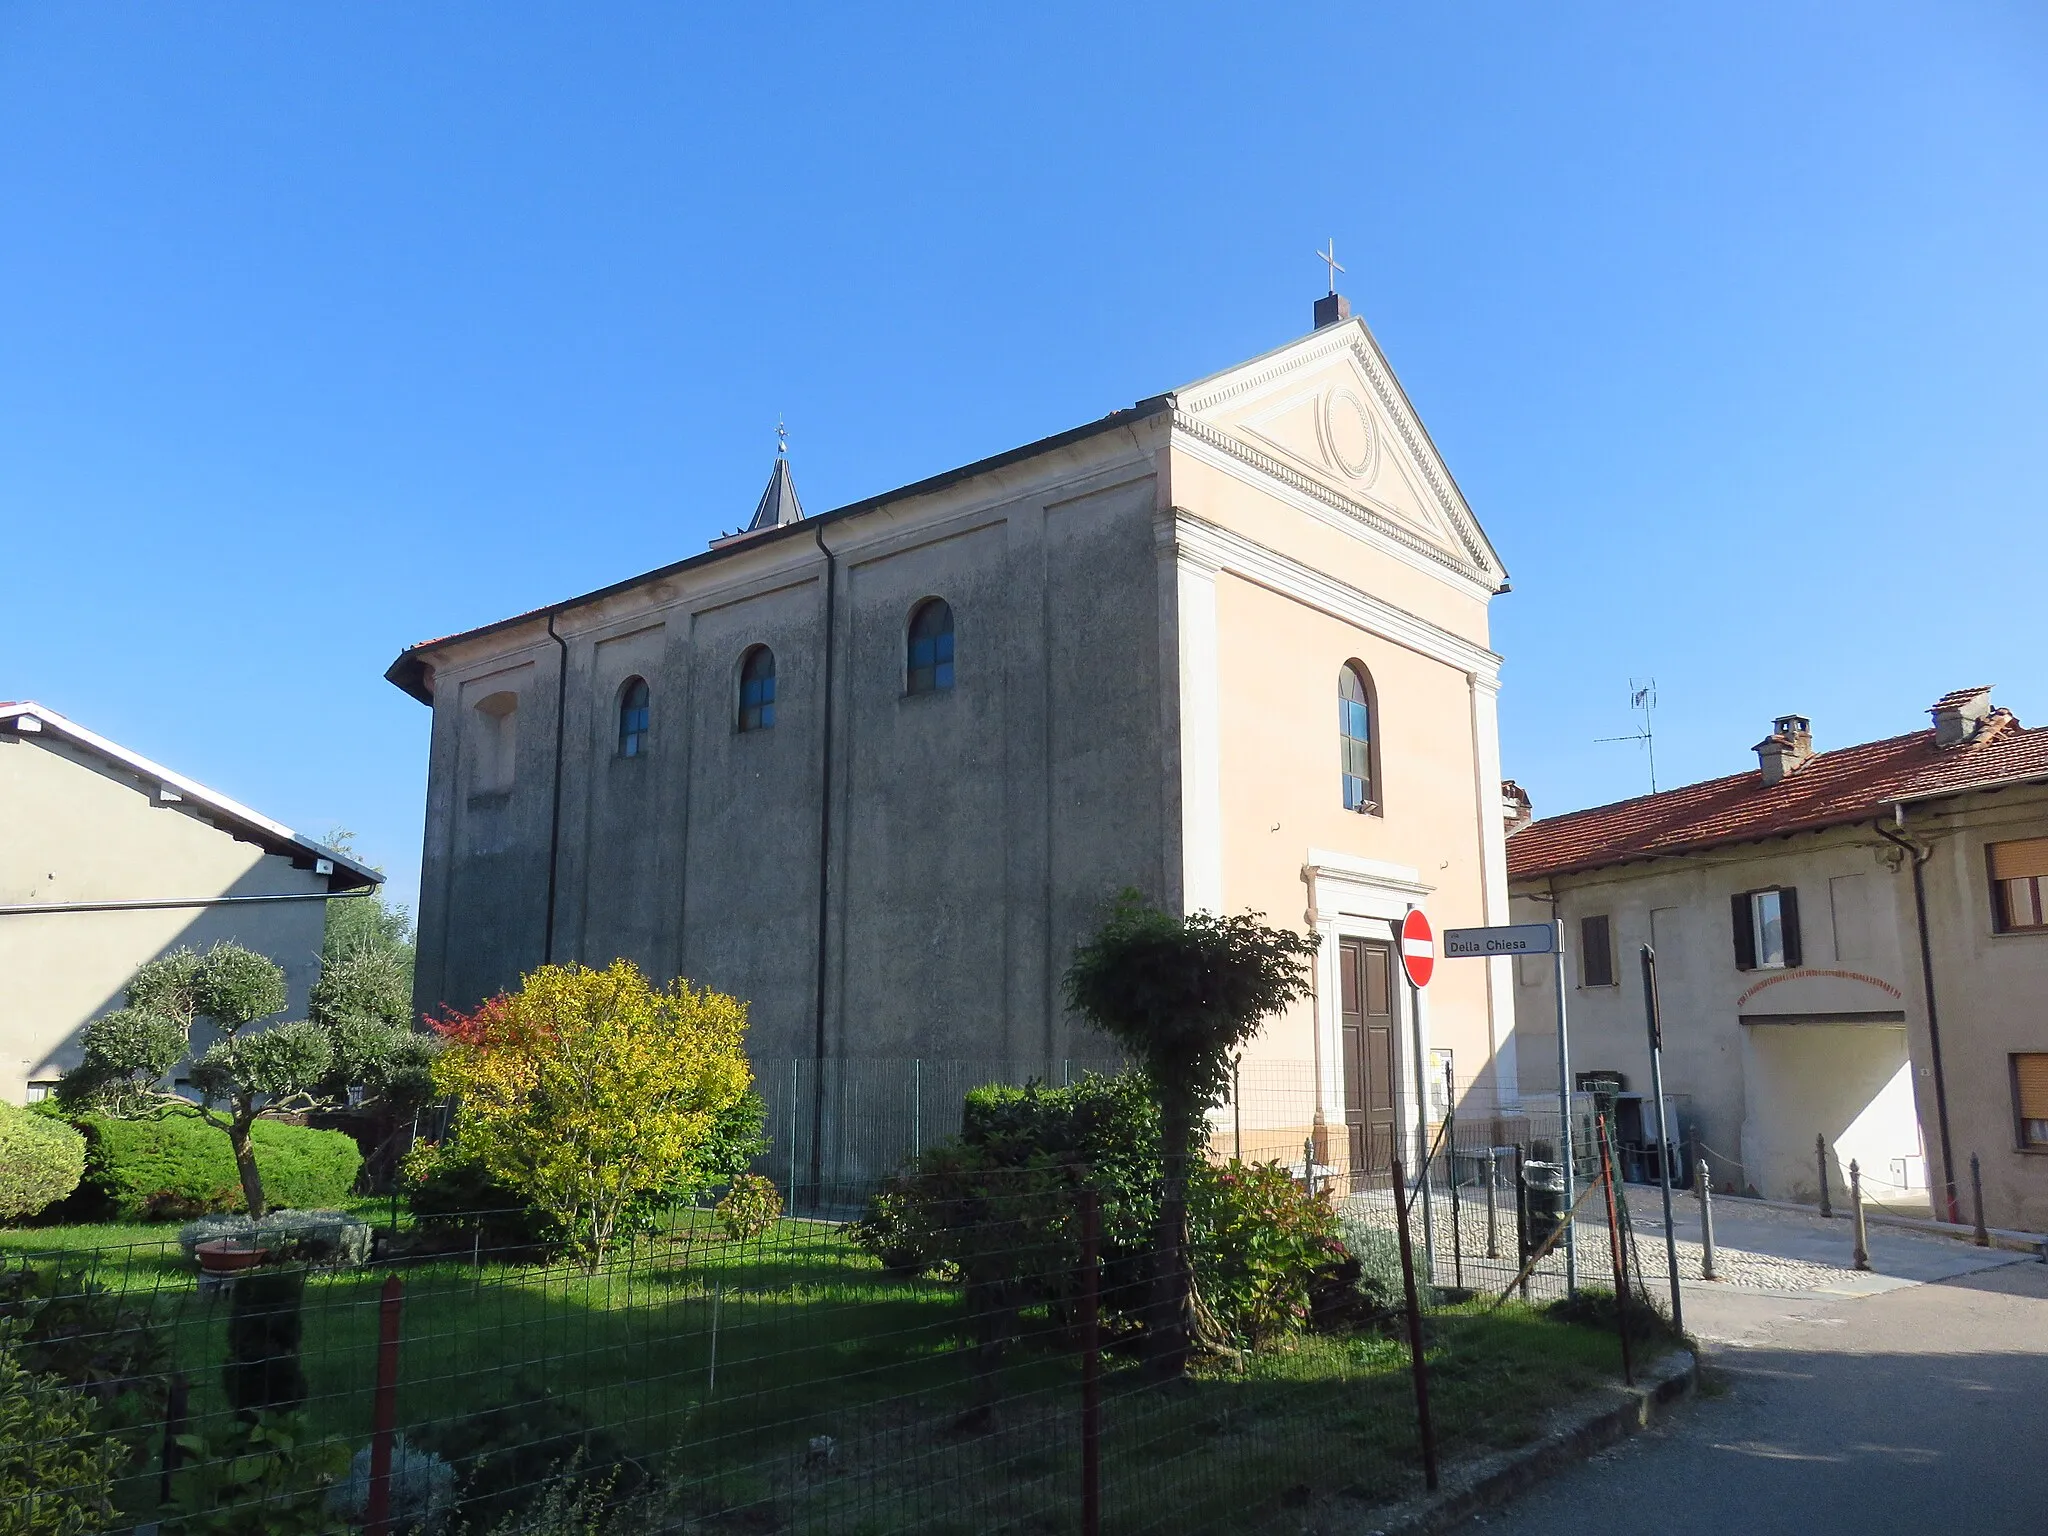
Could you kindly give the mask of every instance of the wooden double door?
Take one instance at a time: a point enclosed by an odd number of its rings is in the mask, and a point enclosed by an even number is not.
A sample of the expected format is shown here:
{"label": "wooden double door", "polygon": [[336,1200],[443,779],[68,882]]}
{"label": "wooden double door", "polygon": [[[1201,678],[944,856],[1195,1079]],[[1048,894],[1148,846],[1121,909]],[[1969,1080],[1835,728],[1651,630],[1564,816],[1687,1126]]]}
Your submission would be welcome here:
{"label": "wooden double door", "polygon": [[1338,955],[1341,1001],[1342,1078],[1351,1185],[1356,1190],[1390,1173],[1396,1130],[1397,1038],[1393,949],[1389,943],[1353,938],[1340,938]]}

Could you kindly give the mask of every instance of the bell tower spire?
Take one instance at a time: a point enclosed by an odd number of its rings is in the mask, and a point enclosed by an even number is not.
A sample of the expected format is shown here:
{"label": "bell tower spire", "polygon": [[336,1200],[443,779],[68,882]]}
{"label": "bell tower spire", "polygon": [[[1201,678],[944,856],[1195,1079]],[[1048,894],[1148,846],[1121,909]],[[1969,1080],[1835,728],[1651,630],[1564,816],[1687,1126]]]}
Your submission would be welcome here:
{"label": "bell tower spire", "polygon": [[786,426],[779,420],[777,429],[778,447],[770,477],[746,531],[752,532],[796,522],[804,516],[788,463]]}

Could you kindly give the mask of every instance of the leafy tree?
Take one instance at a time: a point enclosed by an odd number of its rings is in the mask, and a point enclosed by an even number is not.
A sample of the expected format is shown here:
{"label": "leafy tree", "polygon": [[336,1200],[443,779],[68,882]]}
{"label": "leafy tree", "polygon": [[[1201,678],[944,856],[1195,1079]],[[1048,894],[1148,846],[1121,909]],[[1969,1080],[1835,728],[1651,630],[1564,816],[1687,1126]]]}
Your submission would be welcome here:
{"label": "leafy tree", "polygon": [[600,971],[578,966],[544,966],[523,978],[519,992],[494,998],[470,1015],[451,1014],[435,1024],[447,1046],[432,1068],[436,1087],[459,1100],[454,1132],[465,1154],[551,1216],[562,1234],[594,1267],[638,1202],[690,1180],[713,1183],[729,1112],[747,1097],[752,1077],[743,1049],[747,1007],[736,999],[681,981],[657,988],[628,960]]}
{"label": "leafy tree", "polygon": [[91,1022],[85,1034],[81,1064],[61,1080],[57,1095],[70,1111],[94,1110],[137,1119],[187,1107],[184,1099],[157,1088],[158,1082],[190,1054],[194,1027],[204,1020],[218,1035],[190,1066],[188,1079],[201,1096],[197,1114],[228,1136],[249,1214],[260,1218],[268,1209],[250,1135],[255,1120],[332,1103],[352,1084],[424,1083],[432,1043],[372,1016],[324,1006],[310,1020],[250,1027],[283,1011],[286,1001],[284,973],[276,963],[237,944],[221,943],[202,955],[184,948],[141,966],[126,987],[126,1006]]}
{"label": "leafy tree", "polygon": [[[324,905],[323,965],[366,948],[390,954],[404,967],[408,1004],[414,952],[414,932],[408,908],[388,900],[380,893],[336,897]],[[324,838],[328,846],[353,858],[359,858],[352,831],[336,826]]]}
{"label": "leafy tree", "polygon": [[1252,912],[1228,917],[1199,912],[1182,917],[1161,911],[1127,889],[1095,936],[1079,947],[1064,980],[1068,1005],[1131,1052],[1145,1070],[1159,1098],[1164,1172],[1156,1244],[1159,1255],[1147,1331],[1148,1358],[1159,1375],[1183,1374],[1195,1329],[1193,1284],[1188,1261],[1188,1177],[1190,1153],[1207,1109],[1219,1102],[1228,1084],[1231,1055],[1269,1017],[1309,994],[1308,965],[1318,946],[1314,937],[1263,925]]}

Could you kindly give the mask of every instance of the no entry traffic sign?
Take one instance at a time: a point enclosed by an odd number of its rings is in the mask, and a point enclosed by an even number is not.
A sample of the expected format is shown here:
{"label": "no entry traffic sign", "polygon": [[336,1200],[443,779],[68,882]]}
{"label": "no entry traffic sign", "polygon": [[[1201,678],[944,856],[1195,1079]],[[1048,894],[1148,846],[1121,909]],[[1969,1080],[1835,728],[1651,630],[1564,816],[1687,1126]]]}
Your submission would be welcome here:
{"label": "no entry traffic sign", "polygon": [[1425,987],[1431,979],[1435,958],[1433,930],[1425,914],[1419,909],[1412,909],[1407,914],[1401,929],[1401,961],[1411,982],[1417,988]]}

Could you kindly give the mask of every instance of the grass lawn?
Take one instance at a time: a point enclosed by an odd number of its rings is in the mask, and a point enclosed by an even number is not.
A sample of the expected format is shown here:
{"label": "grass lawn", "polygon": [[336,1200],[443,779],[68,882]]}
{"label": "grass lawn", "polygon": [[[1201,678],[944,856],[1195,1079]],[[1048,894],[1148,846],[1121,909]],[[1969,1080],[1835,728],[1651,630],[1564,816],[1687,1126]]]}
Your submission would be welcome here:
{"label": "grass lawn", "polygon": [[[663,1465],[686,1486],[686,1505],[725,1530],[852,1532],[1058,1532],[1078,1529],[1080,1426],[1077,1357],[1051,1319],[1028,1316],[994,1383],[975,1377],[953,1288],[891,1278],[829,1223],[785,1220],[760,1243],[731,1244],[696,1214],[597,1271],[443,1261],[406,1267],[398,1418],[418,1438],[466,1414],[541,1401],[570,1405],[632,1456]],[[1209,1362],[1171,1390],[1140,1384],[1138,1372],[1112,1354],[1104,1373],[1104,1526],[1119,1532],[1254,1529],[1277,1504],[1338,1493],[1376,1502],[1421,1487],[1405,1340],[1396,1335],[1294,1336],[1230,1362]],[[1445,1455],[1513,1445],[1534,1435],[1546,1410],[1618,1374],[1615,1338],[1511,1307],[1487,1316],[1476,1303],[1430,1318],[1433,1406]],[[36,1228],[0,1233],[0,1251],[102,1251],[101,1280],[152,1302],[189,1377],[195,1420],[226,1414],[220,1379],[229,1306],[219,1294],[201,1296],[175,1245],[175,1227]],[[313,1275],[306,1286],[303,1354],[313,1428],[360,1446],[370,1431],[380,1288],[388,1269]]]}

